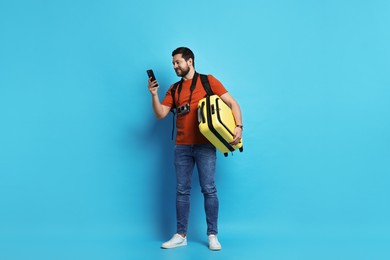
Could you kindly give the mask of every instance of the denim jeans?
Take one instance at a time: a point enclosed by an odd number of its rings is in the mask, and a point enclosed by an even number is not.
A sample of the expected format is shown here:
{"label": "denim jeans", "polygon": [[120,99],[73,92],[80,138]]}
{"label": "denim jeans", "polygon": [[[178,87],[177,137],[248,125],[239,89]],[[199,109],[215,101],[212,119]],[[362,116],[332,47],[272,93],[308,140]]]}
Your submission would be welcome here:
{"label": "denim jeans", "polygon": [[201,188],[204,198],[204,206],[206,215],[207,227],[207,234],[218,234],[218,214],[219,204],[214,178],[215,180],[216,158],[216,148],[210,144],[201,144],[199,145],[176,145],[175,149],[176,185],[176,205],[177,227],[177,233],[182,234],[187,234],[188,221],[190,209],[190,203],[191,183],[194,166],[196,164],[198,172]]}

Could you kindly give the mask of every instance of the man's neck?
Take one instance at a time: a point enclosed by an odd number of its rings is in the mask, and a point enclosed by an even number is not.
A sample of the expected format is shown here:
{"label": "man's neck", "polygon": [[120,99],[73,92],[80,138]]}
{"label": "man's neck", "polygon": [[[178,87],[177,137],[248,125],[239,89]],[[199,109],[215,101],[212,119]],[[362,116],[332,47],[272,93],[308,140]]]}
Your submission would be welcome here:
{"label": "man's neck", "polygon": [[183,80],[188,80],[193,78],[195,73],[195,71],[196,70],[192,69],[183,77]]}

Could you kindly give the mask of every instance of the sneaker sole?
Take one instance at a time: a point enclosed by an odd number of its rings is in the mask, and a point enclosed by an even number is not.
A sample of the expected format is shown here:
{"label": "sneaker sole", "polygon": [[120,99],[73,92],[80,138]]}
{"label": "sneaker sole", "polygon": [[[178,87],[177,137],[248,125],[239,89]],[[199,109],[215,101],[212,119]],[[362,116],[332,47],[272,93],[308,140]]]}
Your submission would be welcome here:
{"label": "sneaker sole", "polygon": [[187,246],[187,242],[183,242],[183,243],[170,246],[163,246],[162,244],[161,248],[166,249],[170,249],[183,246]]}

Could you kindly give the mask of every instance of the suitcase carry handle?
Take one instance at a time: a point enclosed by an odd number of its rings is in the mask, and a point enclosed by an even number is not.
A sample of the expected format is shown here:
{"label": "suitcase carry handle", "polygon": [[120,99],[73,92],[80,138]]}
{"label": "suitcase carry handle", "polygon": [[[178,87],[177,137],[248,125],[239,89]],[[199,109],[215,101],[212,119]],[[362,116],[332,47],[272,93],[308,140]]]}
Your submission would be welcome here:
{"label": "suitcase carry handle", "polygon": [[199,123],[205,123],[205,118],[203,110],[204,111],[205,102],[203,101],[200,108],[198,108],[198,119]]}

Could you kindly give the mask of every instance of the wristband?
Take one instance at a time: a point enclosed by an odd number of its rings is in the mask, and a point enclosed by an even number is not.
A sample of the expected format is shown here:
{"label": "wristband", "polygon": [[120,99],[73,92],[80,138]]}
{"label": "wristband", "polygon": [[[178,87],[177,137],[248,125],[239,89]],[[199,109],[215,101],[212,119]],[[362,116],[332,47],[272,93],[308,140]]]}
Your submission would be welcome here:
{"label": "wristband", "polygon": [[238,127],[242,129],[243,131],[243,125],[236,125],[236,127]]}

